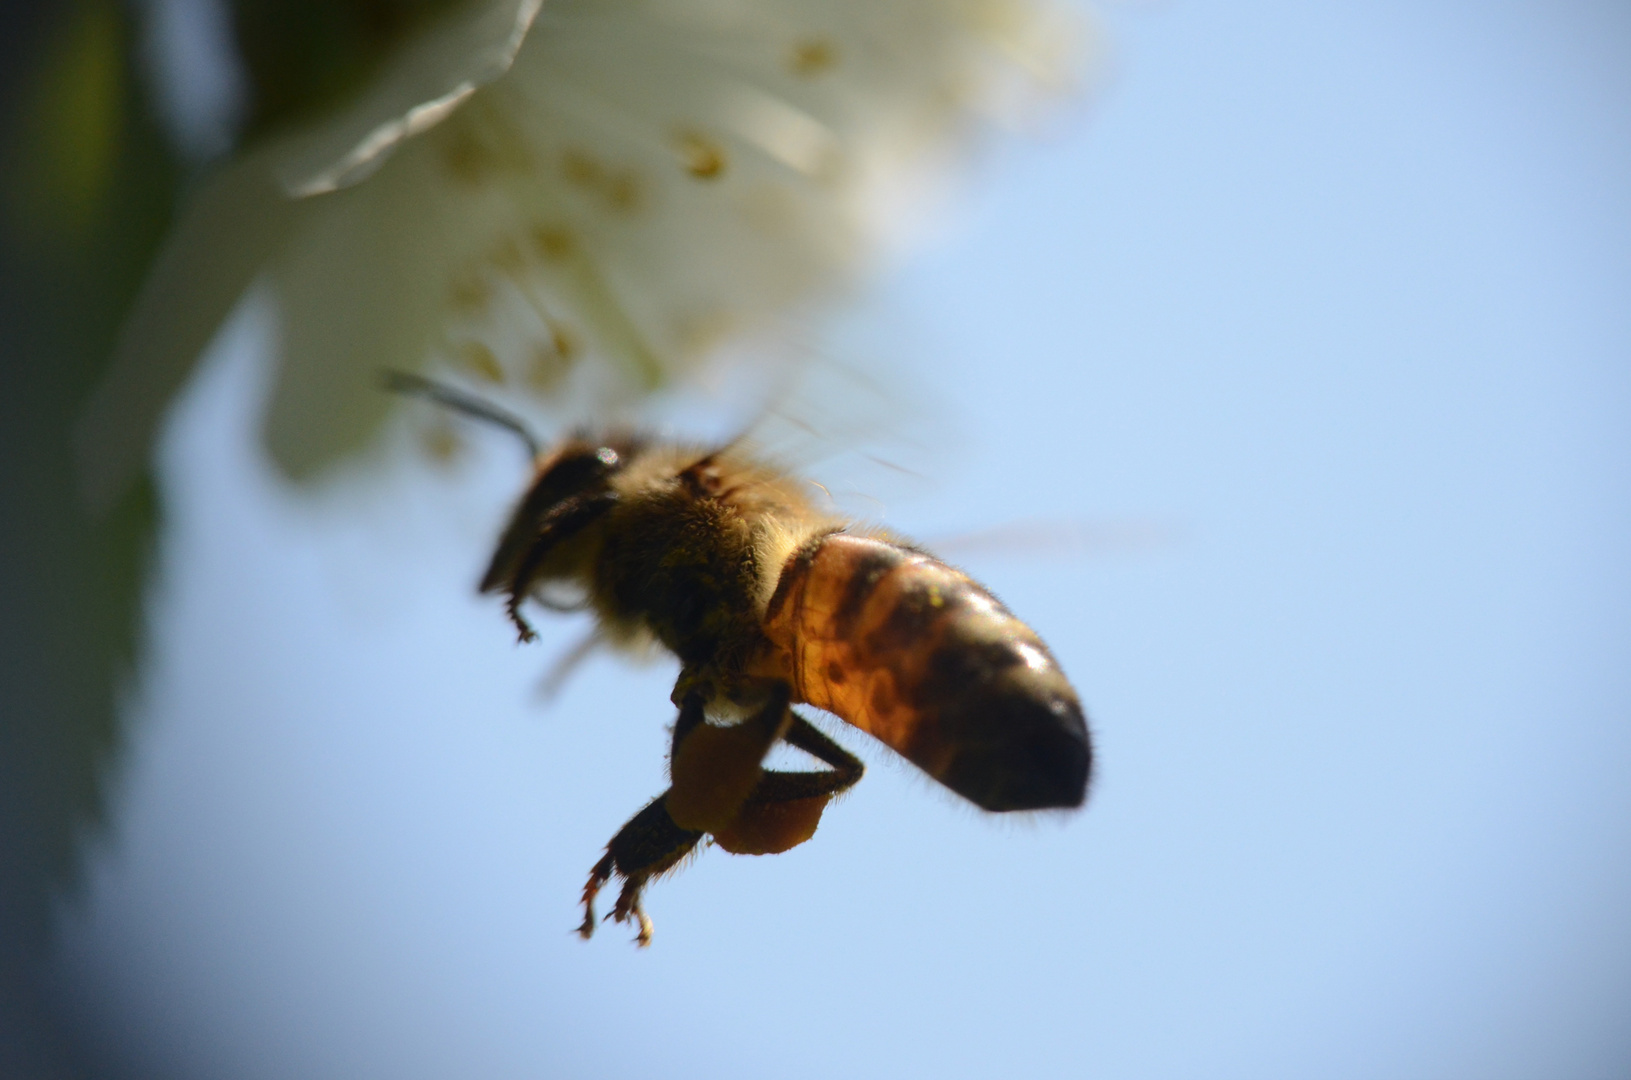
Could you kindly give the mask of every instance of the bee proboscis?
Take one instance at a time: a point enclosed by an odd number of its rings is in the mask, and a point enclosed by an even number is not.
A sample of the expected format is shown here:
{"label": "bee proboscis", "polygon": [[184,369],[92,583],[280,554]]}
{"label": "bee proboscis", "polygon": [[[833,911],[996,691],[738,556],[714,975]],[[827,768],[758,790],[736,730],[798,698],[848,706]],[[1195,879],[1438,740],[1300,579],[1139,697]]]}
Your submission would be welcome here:
{"label": "bee proboscis", "polygon": [[[597,893],[616,875],[623,883],[609,918],[638,925],[638,944],[649,945],[653,928],[641,902],[646,883],[684,860],[706,836],[732,854],[779,854],[811,838],[829,801],[861,779],[862,764],[791,707],[806,702],[872,735],[974,805],[997,812],[1080,807],[1093,765],[1089,736],[1079,699],[1044,643],[979,583],[908,544],[817,509],[805,484],[736,447],[689,447],[632,435],[574,436],[535,456],[536,476],[512,515],[481,582],[483,592],[502,593],[523,641],[534,636],[520,609],[528,599],[559,608],[561,588],[573,590],[598,619],[598,633],[612,642],[656,641],[680,659],[681,671],[671,697],[679,710],[670,747],[670,785],[617,831],[584,887],[582,937],[593,934]],[[492,406],[416,377],[396,376],[392,384],[512,429],[537,445],[520,422]],[[768,770],[761,763],[779,741],[803,750],[827,767],[807,772]]]}

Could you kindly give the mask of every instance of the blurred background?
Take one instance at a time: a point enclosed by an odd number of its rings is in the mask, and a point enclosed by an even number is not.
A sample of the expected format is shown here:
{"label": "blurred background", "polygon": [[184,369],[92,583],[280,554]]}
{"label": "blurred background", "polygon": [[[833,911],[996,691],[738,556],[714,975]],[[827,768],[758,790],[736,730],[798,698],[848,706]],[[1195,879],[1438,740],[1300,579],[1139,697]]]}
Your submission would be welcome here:
{"label": "blurred background", "polygon": [[657,942],[637,952],[611,923],[587,945],[570,935],[583,878],[613,830],[662,786],[673,665],[596,657],[547,704],[538,680],[584,627],[559,619],[528,649],[473,584],[526,469],[512,443],[484,433],[441,469],[410,458],[296,490],[268,462],[257,435],[277,326],[263,294],[241,305],[170,413],[158,448],[155,489],[94,526],[78,510],[66,439],[187,178],[253,116],[225,76],[190,151],[158,129],[122,8],[82,3],[8,14],[3,41],[7,210],[0,334],[4,505],[0,1072],[35,1077],[926,1076],[1613,1078],[1631,1065],[1631,139],[1631,8],[1612,4],[1196,3],[1102,5],[1103,86],[1053,137],[987,156],[930,242],[824,327],[825,351],[866,368],[915,420],[928,478],[876,508],[899,531],[929,540],[997,531],[1028,538],[953,554],[1047,638],[1086,701],[1100,749],[1099,778],[1083,814],[1018,823],[984,818],[870,747],[867,780],[829,811],[814,841],[775,859],[708,854],[648,893]]}

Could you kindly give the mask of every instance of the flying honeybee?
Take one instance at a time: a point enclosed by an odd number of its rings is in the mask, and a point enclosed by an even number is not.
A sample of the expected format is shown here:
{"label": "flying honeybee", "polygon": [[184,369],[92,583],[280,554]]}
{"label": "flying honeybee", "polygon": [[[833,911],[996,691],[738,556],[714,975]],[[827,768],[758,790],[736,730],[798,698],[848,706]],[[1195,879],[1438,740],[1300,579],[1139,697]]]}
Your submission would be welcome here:
{"label": "flying honeybee", "polygon": [[[700,449],[623,434],[572,437],[544,452],[519,421],[492,406],[415,376],[394,375],[391,385],[510,428],[528,441],[537,475],[514,512],[481,582],[482,591],[503,594],[523,642],[535,636],[520,609],[529,599],[560,610],[564,591],[595,614],[603,637],[628,643],[654,639],[678,657],[682,667],[671,698],[680,711],[672,733],[669,786],[617,831],[584,887],[582,937],[593,934],[596,895],[615,874],[623,883],[610,918],[638,924],[638,944],[649,945],[653,927],[641,904],[645,884],[682,861],[706,835],[729,853],[767,854],[785,851],[812,837],[828,801],[860,780],[863,764],[790,707],[807,702],[872,735],[979,808],[997,812],[1079,807],[1084,801],[1093,758],[1080,700],[1042,640],[979,584],[919,549],[820,510],[806,495],[807,485],[730,445]],[[829,768],[807,772],[768,771],[761,764],[778,740],[806,752]]]}

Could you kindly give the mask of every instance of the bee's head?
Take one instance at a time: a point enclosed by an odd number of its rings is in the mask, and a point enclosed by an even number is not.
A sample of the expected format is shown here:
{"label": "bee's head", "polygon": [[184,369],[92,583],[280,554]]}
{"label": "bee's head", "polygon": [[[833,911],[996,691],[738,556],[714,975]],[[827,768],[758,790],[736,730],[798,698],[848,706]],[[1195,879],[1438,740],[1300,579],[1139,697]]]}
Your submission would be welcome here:
{"label": "bee's head", "polygon": [[520,439],[537,465],[535,480],[513,515],[480,585],[483,592],[511,590],[513,616],[517,595],[537,576],[549,576],[548,557],[611,504],[610,480],[641,447],[639,439],[627,436],[573,436],[546,453],[526,421],[493,402],[450,385],[412,373],[391,371],[382,373],[385,389],[419,398],[512,433]]}
{"label": "bee's head", "polygon": [[640,448],[639,440],[625,436],[599,438],[575,436],[539,458],[535,480],[515,510],[480,585],[483,592],[501,591],[511,586],[524,559],[548,526],[564,521],[566,517],[605,499],[610,493],[611,480]]}

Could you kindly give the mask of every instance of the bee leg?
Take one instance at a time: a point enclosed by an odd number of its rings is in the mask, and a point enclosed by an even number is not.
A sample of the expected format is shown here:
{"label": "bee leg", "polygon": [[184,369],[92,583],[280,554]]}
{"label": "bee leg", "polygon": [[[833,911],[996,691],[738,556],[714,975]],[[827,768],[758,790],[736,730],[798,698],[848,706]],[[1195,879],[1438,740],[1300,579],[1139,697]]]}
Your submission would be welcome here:
{"label": "bee leg", "polygon": [[595,925],[594,901],[599,891],[614,874],[624,881],[617,903],[607,917],[620,923],[634,921],[640,926],[636,942],[643,947],[651,942],[652,926],[640,902],[641,892],[648,881],[673,867],[689,854],[704,834],[698,831],[684,829],[674,823],[666,808],[666,794],[655,799],[625,824],[608,845],[606,854],[593,868],[583,893],[585,917],[577,932],[586,939],[591,936]]}
{"label": "bee leg", "polygon": [[764,771],[727,827],[714,830],[714,839],[722,849],[737,854],[771,854],[783,852],[808,840],[814,833],[826,806],[834,796],[856,784],[864,772],[863,764],[798,714],[789,710],[790,723],[781,738],[831,767],[825,770],[796,772]]}
{"label": "bee leg", "polygon": [[673,821],[683,828],[716,833],[734,820],[764,774],[762,761],[793,720],[787,703],[792,690],[784,683],[773,684],[767,699],[749,718],[729,726],[705,724],[701,691],[688,690],[683,698],[680,716],[675,725],[670,762],[671,787],[667,795],[667,809]]}
{"label": "bee leg", "polygon": [[671,763],[681,744],[688,735],[705,721],[705,707],[703,695],[693,689],[684,696],[672,733],[670,751]]}
{"label": "bee leg", "polygon": [[495,590],[502,584],[508,595],[506,610],[523,643],[534,641],[537,635],[520,611],[520,607],[534,581],[535,576],[551,551],[580,532],[608,510],[616,501],[616,496],[608,493],[573,497],[559,505],[539,524],[536,535],[507,578],[497,576],[502,565],[496,562],[489,570],[483,584],[483,591]]}
{"label": "bee leg", "polygon": [[[795,778],[810,777],[808,782],[823,788],[818,794],[836,795],[848,789],[860,780],[864,772],[863,763],[831,739],[797,712],[790,710],[792,720],[782,740],[830,766],[829,770],[811,773],[766,772],[766,777]],[[758,802],[760,793],[756,790],[752,799]]]}
{"label": "bee leg", "polygon": [[[646,881],[679,863],[705,834],[699,831],[684,829],[675,824],[666,806],[671,790],[653,800],[621,828],[608,845],[605,856],[592,869],[582,895],[585,918],[576,932],[586,940],[592,936],[596,923],[594,903],[599,892],[615,874],[625,879],[619,898],[608,918],[623,922],[634,919],[640,927],[637,942],[643,946],[651,942],[652,925],[639,900]],[[694,690],[686,695],[673,730],[671,755],[687,735],[706,720],[703,696]]]}
{"label": "bee leg", "polygon": [[609,851],[592,869],[582,894],[581,902],[585,910],[585,919],[575,932],[587,941],[592,935],[596,924],[594,904],[599,892],[613,874],[615,863],[614,857]]}
{"label": "bee leg", "polygon": [[635,942],[641,948],[648,947],[652,941],[654,928],[651,920],[645,912],[641,903],[641,894],[644,886],[631,880],[626,882],[613,911],[607,916],[621,922],[635,920],[639,927]]}
{"label": "bee leg", "polygon": [[605,647],[606,641],[597,627],[581,639],[570,649],[555,660],[545,677],[537,686],[536,696],[543,701],[552,701],[579,666],[597,650]]}

